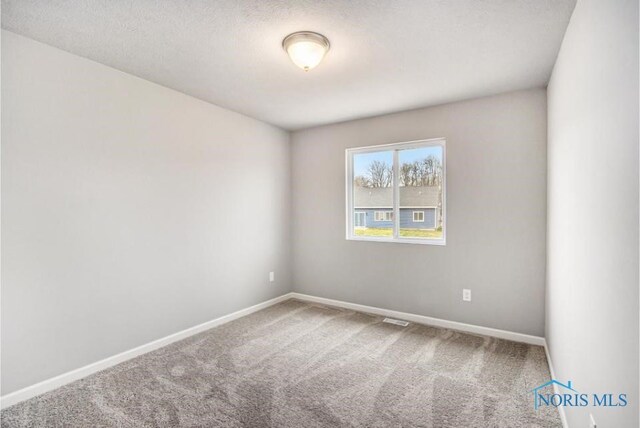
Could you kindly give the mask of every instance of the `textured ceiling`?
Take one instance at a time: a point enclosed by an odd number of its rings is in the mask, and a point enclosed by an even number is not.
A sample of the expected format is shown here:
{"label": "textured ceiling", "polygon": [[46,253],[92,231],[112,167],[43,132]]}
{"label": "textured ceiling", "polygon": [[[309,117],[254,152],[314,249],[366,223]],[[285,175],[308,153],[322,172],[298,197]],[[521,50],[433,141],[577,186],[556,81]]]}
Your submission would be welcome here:
{"label": "textured ceiling", "polygon": [[[2,27],[9,30],[224,107],[288,129],[294,129],[403,110],[524,88],[546,86],[575,2],[571,0],[300,0],[292,1],[256,0],[2,0]],[[306,74],[291,63],[281,47],[283,36],[300,29],[319,32],[330,38],[331,50],[320,65]]]}

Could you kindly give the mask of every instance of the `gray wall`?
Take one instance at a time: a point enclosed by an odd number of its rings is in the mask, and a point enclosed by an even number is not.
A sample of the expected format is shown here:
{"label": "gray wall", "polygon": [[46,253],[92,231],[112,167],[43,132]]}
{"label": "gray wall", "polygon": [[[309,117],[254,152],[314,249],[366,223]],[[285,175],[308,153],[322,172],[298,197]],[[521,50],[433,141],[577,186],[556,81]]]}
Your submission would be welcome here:
{"label": "gray wall", "polygon": [[[544,89],[536,89],[304,130],[292,133],[292,166],[294,291],[308,294],[541,336],[544,331],[545,234],[546,226],[546,94]],[[345,148],[445,136],[447,144],[447,246],[438,246],[352,241],[345,240]],[[473,302],[462,301],[462,288],[472,288]]]}
{"label": "gray wall", "polygon": [[[289,242],[290,202],[290,156],[288,132],[203,102],[93,62],[4,31],[2,34],[2,394],[7,393],[290,291]],[[268,271],[276,271],[276,283],[268,283]]]}
{"label": "gray wall", "polygon": [[624,409],[567,408],[568,419],[572,427],[588,427],[589,412],[593,413],[599,427],[638,427],[638,107],[638,0],[579,0],[571,20],[548,89],[549,104],[548,161],[548,269],[546,333],[557,378],[572,380],[576,389],[583,393],[629,393],[631,406]]}

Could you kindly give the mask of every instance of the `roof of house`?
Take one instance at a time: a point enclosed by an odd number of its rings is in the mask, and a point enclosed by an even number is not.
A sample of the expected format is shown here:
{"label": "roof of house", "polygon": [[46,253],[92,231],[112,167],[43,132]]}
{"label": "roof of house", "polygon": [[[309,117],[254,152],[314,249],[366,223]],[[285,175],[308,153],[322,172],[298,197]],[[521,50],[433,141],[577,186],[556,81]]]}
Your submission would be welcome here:
{"label": "roof of house", "polygon": [[[392,208],[393,204],[393,190],[391,187],[379,188],[373,188],[353,186],[354,208]],[[436,186],[409,186],[400,188],[400,207],[435,207],[439,206],[439,188]]]}

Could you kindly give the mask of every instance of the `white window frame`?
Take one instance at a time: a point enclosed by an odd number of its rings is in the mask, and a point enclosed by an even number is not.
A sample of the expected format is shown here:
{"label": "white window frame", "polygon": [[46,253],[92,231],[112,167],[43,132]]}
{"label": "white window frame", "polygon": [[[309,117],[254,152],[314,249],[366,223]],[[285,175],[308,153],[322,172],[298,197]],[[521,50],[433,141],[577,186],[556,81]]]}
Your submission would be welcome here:
{"label": "white window frame", "polygon": [[384,221],[393,221],[393,211],[385,211],[384,214]]}
{"label": "white window frame", "polygon": [[[446,245],[446,234],[447,230],[446,223],[446,138],[434,138],[404,142],[352,148],[345,150],[346,174],[346,239],[356,241],[366,241],[396,243],[404,243],[442,246]],[[399,183],[397,179],[398,175],[398,150],[422,148],[432,146],[442,146],[442,163],[443,173],[441,219],[443,234],[441,239],[402,238],[399,233],[400,212],[399,203]],[[358,236],[354,234],[353,219],[354,208],[353,199],[353,154],[358,154],[379,151],[393,151],[393,200],[393,232],[392,237],[378,237]],[[436,229],[438,216],[438,207],[436,207]]]}
{"label": "white window frame", "polygon": [[[420,222],[424,223],[425,221],[425,211],[412,211],[413,221],[415,223]],[[421,215],[422,219],[420,220],[416,220],[416,214],[417,214]]]}

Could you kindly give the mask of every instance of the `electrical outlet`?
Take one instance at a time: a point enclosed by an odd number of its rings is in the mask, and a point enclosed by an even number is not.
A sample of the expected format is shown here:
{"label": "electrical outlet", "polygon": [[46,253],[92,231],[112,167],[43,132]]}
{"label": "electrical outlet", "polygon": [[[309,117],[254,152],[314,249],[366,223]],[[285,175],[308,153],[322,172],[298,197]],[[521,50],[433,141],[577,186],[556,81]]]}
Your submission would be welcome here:
{"label": "electrical outlet", "polygon": [[590,414],[590,423],[589,428],[597,428],[597,425],[594,418],[592,414]]}
{"label": "electrical outlet", "polygon": [[471,300],[471,290],[469,289],[463,289],[463,301],[467,301],[470,302]]}
{"label": "electrical outlet", "polygon": [[270,272],[269,275],[269,280],[270,282],[274,282],[275,280],[275,274],[274,272]]}

